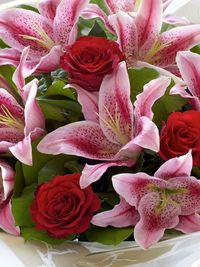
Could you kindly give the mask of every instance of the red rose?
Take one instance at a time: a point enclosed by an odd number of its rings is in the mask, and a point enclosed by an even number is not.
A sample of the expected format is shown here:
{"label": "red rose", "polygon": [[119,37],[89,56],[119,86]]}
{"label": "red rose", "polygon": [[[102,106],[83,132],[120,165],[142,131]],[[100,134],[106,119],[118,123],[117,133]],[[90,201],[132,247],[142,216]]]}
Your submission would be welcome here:
{"label": "red rose", "polygon": [[193,166],[200,166],[200,112],[191,110],[184,112],[175,112],[171,114],[168,118],[167,123],[163,127],[161,131],[160,142],[160,151],[159,153],[162,159],[167,160],[171,158],[183,155],[187,153],[192,148],[193,162]]}
{"label": "red rose", "polygon": [[69,175],[55,177],[49,182],[43,184],[39,186],[36,192],[35,199],[30,208],[32,218],[36,223],[36,229],[41,230],[47,231],[49,235],[58,238],[62,238],[67,236],[70,234],[76,234],[84,232],[89,228],[90,222],[94,212],[98,211],[100,207],[100,201],[96,194],[92,190],[90,186],[84,189],[80,189],[79,182],[80,178],[80,174],[67,174]]}
{"label": "red rose", "polygon": [[89,91],[98,91],[100,87],[102,81],[105,75],[111,74],[118,64],[119,62],[124,60],[124,57],[122,53],[119,48],[119,46],[116,42],[99,37],[87,36],[85,37],[81,37],[71,46],[67,48],[67,52],[62,56],[61,61],[61,67],[69,73],[69,80],[71,84],[76,84]]}

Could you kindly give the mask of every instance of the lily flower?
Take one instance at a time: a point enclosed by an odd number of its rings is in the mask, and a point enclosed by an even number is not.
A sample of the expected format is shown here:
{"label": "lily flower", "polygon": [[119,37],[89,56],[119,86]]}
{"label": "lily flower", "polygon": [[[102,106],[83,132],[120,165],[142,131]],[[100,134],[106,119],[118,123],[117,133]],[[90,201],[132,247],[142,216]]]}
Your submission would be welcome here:
{"label": "lily flower", "polygon": [[38,150],[43,153],[56,155],[61,153],[74,155],[90,159],[99,160],[104,162],[96,165],[86,165],[82,173],[80,184],[82,188],[86,187],[93,182],[98,180],[107,169],[112,166],[129,166],[134,164],[143,147],[155,151],[159,151],[159,136],[157,127],[152,121],[153,115],[151,108],[154,102],[165,93],[166,89],[170,83],[170,79],[166,77],[161,77],[152,81],[144,86],[144,92],[137,96],[134,110],[130,98],[130,84],[125,61],[121,62],[113,73],[105,77],[100,88],[97,107],[95,103],[95,98],[84,97],[79,94],[82,100],[83,110],[86,120],[73,123],[60,128],[48,134],[38,145]]}
{"label": "lily flower", "polygon": [[109,16],[108,20],[118,37],[118,42],[123,52],[126,56],[129,66],[134,66],[137,61],[143,61],[159,67],[174,71],[175,58],[178,51],[189,49],[200,43],[200,25],[190,25],[177,27],[167,31],[160,33],[162,24],[162,0],[143,0],[135,17],[132,17],[128,14],[124,12],[118,12],[117,14]]}
{"label": "lily flower", "polygon": [[91,222],[96,225],[105,227],[109,225],[118,227],[135,225],[134,232],[134,237],[137,243],[142,247],[146,249],[161,239],[164,234],[165,229],[170,229],[175,228],[185,233],[189,233],[200,230],[200,216],[197,214],[200,209],[200,181],[190,175],[192,168],[192,159],[191,150],[187,154],[178,158],[174,158],[169,160],[162,165],[152,177],[144,173],[128,174],[130,173],[119,174],[112,177],[112,181],[114,189],[121,196],[121,202],[113,208],[113,210],[100,213],[94,216]]}
{"label": "lily flower", "polygon": [[4,161],[0,160],[0,228],[9,233],[18,236],[20,235],[20,232],[19,227],[16,227],[12,213],[11,206],[11,201],[12,193],[14,185],[14,179],[15,173],[9,165]]}
{"label": "lily flower", "polygon": [[[37,72],[48,72],[54,70],[59,67],[60,57],[63,53],[62,49],[67,45],[73,44],[77,36],[77,24],[79,16],[83,9],[88,4],[89,0],[63,0],[61,1],[43,1],[40,6],[40,10],[41,14],[28,10],[17,8],[7,10],[0,12],[0,38],[12,48],[1,49],[0,54],[0,64],[12,64],[16,66],[19,62],[20,56],[25,47],[30,46],[29,57],[29,62],[35,66],[37,66]],[[50,9],[48,8],[54,4],[54,8],[47,18],[47,13]],[[54,15],[51,15],[53,11]]]}
{"label": "lily flower", "polygon": [[185,83],[185,85],[182,85],[178,83],[170,90],[170,94],[178,94],[185,98],[189,100],[195,110],[200,111],[200,59],[200,55],[187,51],[182,51],[177,54],[177,58],[176,59],[178,68]]}

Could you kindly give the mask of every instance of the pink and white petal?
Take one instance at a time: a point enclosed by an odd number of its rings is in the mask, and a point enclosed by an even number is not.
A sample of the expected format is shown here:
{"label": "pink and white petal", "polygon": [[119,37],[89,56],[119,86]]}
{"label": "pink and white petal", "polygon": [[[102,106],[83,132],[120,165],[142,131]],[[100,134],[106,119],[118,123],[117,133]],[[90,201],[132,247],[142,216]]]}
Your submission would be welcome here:
{"label": "pink and white petal", "polygon": [[62,0],[41,0],[39,3],[38,9],[40,14],[43,16],[48,18],[49,19],[54,20],[54,18],[56,14],[56,10],[61,1]]}
{"label": "pink and white petal", "polygon": [[188,86],[184,86],[179,84],[175,84],[170,91],[170,95],[177,95],[177,94],[186,99],[188,99],[188,100],[195,110],[200,111],[200,100],[197,96],[193,96],[189,93],[186,91],[187,87]]}
{"label": "pink and white petal", "polygon": [[159,132],[157,127],[149,118],[145,117],[140,117],[138,121],[136,123],[135,130],[135,134],[134,132],[135,137],[132,139],[132,143],[143,148],[151,150],[157,152],[160,150],[160,141]]}
{"label": "pink and white petal", "polygon": [[134,207],[130,205],[122,198],[120,198],[120,203],[117,205],[111,210],[99,213],[95,215],[92,219],[91,223],[98,226],[103,227],[112,226],[117,228],[120,227],[126,227],[135,225],[139,220],[139,215],[137,211]]}
{"label": "pink and white petal", "polygon": [[10,147],[15,145],[15,144],[19,142],[24,138],[24,134],[16,129],[15,128],[11,128],[5,127],[4,128],[0,128],[0,153],[3,153],[8,152]]}
{"label": "pink and white petal", "polygon": [[165,67],[175,63],[177,52],[190,49],[191,48],[200,43],[200,25],[188,25],[190,26],[185,26],[177,27],[163,33],[159,36],[158,41],[163,47],[163,48],[158,51],[152,59],[152,63],[161,67]]}
{"label": "pink and white petal", "polygon": [[118,41],[121,50],[125,56],[128,65],[131,66],[134,64],[138,55],[138,51],[137,34],[138,36],[137,29],[135,23],[135,19],[131,16],[127,14],[124,12],[120,12],[114,15],[110,15],[108,18],[109,23],[115,31],[118,38],[117,43]]}
{"label": "pink and white petal", "polygon": [[36,59],[40,58],[40,57],[45,55],[48,51],[48,49],[38,43],[37,41],[28,39],[24,36],[30,36],[36,38],[41,39],[41,30],[45,31],[46,34],[51,38],[53,38],[53,34],[52,21],[46,18],[35,12],[28,10],[16,8],[15,9],[11,9],[1,12],[0,19],[0,35],[4,42],[10,46],[20,51],[21,51],[27,46],[31,46],[30,52],[30,56]]}
{"label": "pink and white petal", "polygon": [[25,119],[25,126],[24,133],[25,131],[25,136],[27,136],[33,131],[37,128],[44,129],[45,129],[45,119],[43,114],[36,100],[36,98],[38,87],[38,80],[35,79],[33,80],[27,84],[25,86],[23,89],[25,94],[27,95],[27,99],[25,105],[24,113]]}
{"label": "pink and white petal", "polygon": [[176,227],[175,229],[187,234],[192,233],[198,231],[200,231],[200,215],[196,213],[186,216],[179,216],[179,223]]}
{"label": "pink and white petal", "polygon": [[136,0],[105,0],[105,5],[106,3],[108,10],[109,8],[110,13],[114,14],[119,12],[120,11],[129,12],[133,12],[135,7]]}
{"label": "pink and white petal", "polygon": [[20,228],[15,226],[15,222],[12,213],[11,208],[11,204],[10,202],[1,209],[0,210],[0,228],[4,230],[6,232],[13,235],[18,236],[20,235]]}
{"label": "pink and white petal", "polygon": [[115,156],[115,160],[130,159],[132,160],[132,164],[131,166],[135,164],[139,156],[142,151],[142,149],[141,147],[137,145],[131,140],[130,142],[129,142],[119,150],[119,151]]}
{"label": "pink and white petal", "polygon": [[31,138],[30,133],[28,136],[24,137],[24,139],[16,144],[16,145],[9,148],[9,149],[14,156],[21,162],[24,164],[31,166],[32,166],[32,153]]}
{"label": "pink and white petal", "polygon": [[127,144],[131,140],[133,133],[133,106],[130,99],[130,84],[126,65],[125,61],[119,64],[117,69],[112,73],[114,74],[109,75],[104,78],[100,88],[99,99],[99,114],[100,124],[103,131],[105,135],[109,141],[116,144],[123,145]]}
{"label": "pink and white petal", "polygon": [[163,9],[162,4],[162,0],[143,0],[140,5],[136,18],[136,24],[138,32],[138,46],[140,50],[140,57],[143,57],[147,52],[156,40],[161,28],[162,22],[162,11]]}
{"label": "pink and white petal", "polygon": [[78,85],[70,84],[65,87],[67,88],[71,87],[75,88],[78,96],[78,102],[81,104],[82,108],[82,112],[84,116],[85,119],[88,120],[93,121],[98,123],[99,121],[99,119],[97,115],[99,112],[98,107],[98,103],[99,93],[97,92],[90,92],[85,90],[79,86]]}
{"label": "pink and white petal", "polygon": [[24,115],[24,111],[22,107],[21,107],[13,96],[8,92],[4,89],[1,89],[0,87],[0,114],[2,114],[3,110],[3,106],[7,108],[12,115],[16,118],[23,120]]}
{"label": "pink and white petal", "polygon": [[87,158],[99,160],[112,160],[120,148],[120,146],[109,142],[105,137],[100,127],[97,123],[90,121],[82,121],[76,122],[59,128],[45,136],[43,140],[38,144],[38,150],[43,153],[55,155],[62,154],[60,153],[66,154],[80,156]]}
{"label": "pink and white petal", "polygon": [[14,180],[15,174],[14,170],[6,162],[2,160],[0,160],[0,167],[2,180],[4,196],[4,199],[7,199],[10,195],[11,191],[12,192],[14,184]]}
{"label": "pink and white petal", "polygon": [[13,48],[3,48],[5,49],[0,49],[0,65],[9,65],[18,66],[18,65],[20,61],[21,53],[17,50]]}
{"label": "pink and white petal", "polygon": [[193,163],[191,151],[190,150],[187,154],[182,156],[170,159],[163,164],[155,173],[154,176],[159,178],[167,180],[174,177],[179,177],[184,176],[182,177],[189,176],[190,176],[193,165]]}
{"label": "pink and white petal", "polygon": [[175,16],[177,15],[172,14],[168,14],[164,16],[163,21],[165,23],[172,25],[179,26],[192,24],[191,23],[186,17]]}
{"label": "pink and white petal", "polygon": [[169,188],[173,189],[178,190],[180,189],[180,193],[172,194],[171,197],[176,203],[178,203],[181,208],[181,215],[189,215],[196,212],[200,209],[200,196],[199,198],[200,192],[200,181],[194,177],[175,177],[177,178],[172,178],[168,180],[170,184]]}
{"label": "pink and white petal", "polygon": [[113,186],[116,192],[122,197],[132,206],[138,207],[139,202],[144,195],[151,192],[151,186],[155,185],[160,188],[165,188],[167,184],[164,180],[158,179],[148,175],[149,174],[143,173],[138,173],[134,174],[128,173],[124,173],[124,174],[113,175],[112,180]]}
{"label": "pink and white petal", "polygon": [[154,244],[160,240],[164,234],[165,229],[170,229],[176,227],[179,222],[180,208],[179,206],[168,204],[163,208],[159,209],[161,199],[159,193],[153,192],[142,197],[139,204],[138,210],[140,217],[140,221],[136,225],[134,231],[134,236],[135,240],[142,248],[147,249]]}
{"label": "pink and white petal", "polygon": [[122,166],[130,166],[131,163],[133,163],[129,160],[123,160],[125,161],[120,161],[106,162],[94,165],[90,165],[86,164],[82,172],[82,174],[80,178],[80,184],[81,188],[85,188],[94,182],[98,181],[108,168],[115,166],[121,167]]}
{"label": "pink and white petal", "polygon": [[151,121],[153,118],[153,116],[152,107],[156,100],[157,100],[164,95],[171,81],[171,79],[163,76],[156,79],[152,80],[147,84],[144,87],[144,89],[142,93],[138,95],[137,94],[136,100],[134,104],[135,108],[134,113],[136,118],[138,119],[143,116],[144,116],[150,119]]}
{"label": "pink and white petal", "polygon": [[200,100],[200,55],[187,51],[183,51],[185,52],[180,52],[177,54],[176,61],[182,76],[184,80],[188,87],[188,88],[192,95],[198,97]]}
{"label": "pink and white petal", "polygon": [[74,26],[78,21],[80,15],[84,9],[89,4],[89,0],[62,0],[57,8],[56,13],[56,15],[54,19],[54,27],[53,25],[54,31],[54,38],[57,44],[59,44],[63,45],[68,44],[70,40],[69,39],[71,31]]}
{"label": "pink and white petal", "polygon": [[82,17],[85,19],[89,19],[98,18],[96,17],[100,18],[105,25],[109,31],[113,32],[113,28],[111,26],[108,21],[108,17],[104,12],[98,5],[94,4],[88,4],[81,14],[81,18]]}

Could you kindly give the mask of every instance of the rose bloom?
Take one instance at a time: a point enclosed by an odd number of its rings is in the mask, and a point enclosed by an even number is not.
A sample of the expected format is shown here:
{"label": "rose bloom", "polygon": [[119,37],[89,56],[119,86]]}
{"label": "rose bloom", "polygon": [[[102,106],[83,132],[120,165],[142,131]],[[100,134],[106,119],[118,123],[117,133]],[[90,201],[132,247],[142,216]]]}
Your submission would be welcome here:
{"label": "rose bloom", "polygon": [[102,81],[105,75],[111,74],[120,61],[124,61],[124,57],[122,53],[119,48],[119,46],[116,42],[99,37],[87,36],[85,37],[80,37],[72,46],[68,46],[65,53],[61,59],[61,67],[69,73],[69,82],[80,86],[86,90],[91,91],[98,91],[100,87]]}
{"label": "rose bloom", "polygon": [[44,183],[39,186],[36,191],[34,202],[32,204],[30,209],[33,221],[36,222],[36,230],[45,230],[51,236],[57,238],[62,238],[66,237],[71,234],[76,234],[84,232],[88,229],[94,212],[98,211],[100,207],[100,201],[96,194],[93,192],[91,186],[84,189],[80,189],[79,182],[80,178],[80,174],[66,174],[68,175],[54,177],[50,182]]}
{"label": "rose bloom", "polygon": [[193,166],[200,166],[200,112],[192,110],[182,112],[175,112],[171,114],[168,118],[167,123],[163,127],[161,131],[160,140],[160,151],[159,153],[162,159],[167,160],[171,158],[183,155],[187,153],[192,148],[193,162]]}

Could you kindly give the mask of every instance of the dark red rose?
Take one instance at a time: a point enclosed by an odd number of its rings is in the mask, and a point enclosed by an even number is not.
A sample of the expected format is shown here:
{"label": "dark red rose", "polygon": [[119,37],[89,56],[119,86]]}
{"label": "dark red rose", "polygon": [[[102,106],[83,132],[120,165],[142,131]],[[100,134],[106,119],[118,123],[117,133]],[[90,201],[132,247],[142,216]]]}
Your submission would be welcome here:
{"label": "dark red rose", "polygon": [[102,81],[105,75],[112,73],[117,66],[119,62],[124,60],[124,57],[122,53],[119,48],[119,46],[116,42],[99,37],[87,36],[85,37],[80,37],[73,45],[66,48],[66,52],[61,58],[61,67],[69,73],[69,79],[70,83],[79,85],[86,90],[91,91],[98,91],[100,87]]}
{"label": "dark red rose", "polygon": [[193,162],[193,166],[200,166],[200,112],[191,110],[184,112],[175,112],[171,114],[168,118],[167,123],[163,127],[161,131],[160,140],[160,151],[159,153],[162,159],[167,160],[171,158],[183,155],[187,153],[192,148]]}
{"label": "dark red rose", "polygon": [[70,174],[63,176],[58,176],[54,177],[51,181],[43,184],[38,187],[36,192],[34,201],[32,204],[30,209],[33,221],[36,222],[36,229],[43,230],[47,231],[50,236],[57,238],[61,238],[66,237],[71,234],[76,234],[84,232],[89,228],[90,222],[94,212],[98,211],[100,207],[100,201],[96,194],[92,190],[90,186],[84,189],[80,189],[79,182],[80,178],[80,174]]}

